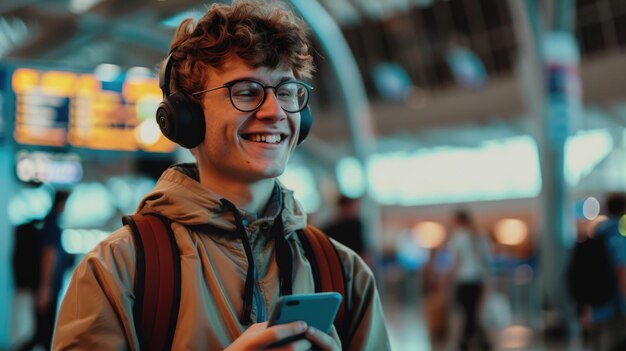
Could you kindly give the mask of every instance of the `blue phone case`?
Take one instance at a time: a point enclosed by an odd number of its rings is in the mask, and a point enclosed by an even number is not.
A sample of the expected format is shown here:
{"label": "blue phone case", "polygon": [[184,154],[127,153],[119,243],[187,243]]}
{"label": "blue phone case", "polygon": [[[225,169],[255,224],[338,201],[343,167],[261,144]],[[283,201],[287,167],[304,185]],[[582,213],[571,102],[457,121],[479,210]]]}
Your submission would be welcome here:
{"label": "blue phone case", "polygon": [[[330,331],[342,299],[341,294],[334,292],[327,292],[323,293],[305,294],[289,295],[280,297],[275,307],[270,316],[268,326],[270,326],[298,321],[304,321],[309,325],[328,334]],[[304,335],[300,335],[282,340],[278,343],[270,345],[270,347],[276,347],[300,339]]]}

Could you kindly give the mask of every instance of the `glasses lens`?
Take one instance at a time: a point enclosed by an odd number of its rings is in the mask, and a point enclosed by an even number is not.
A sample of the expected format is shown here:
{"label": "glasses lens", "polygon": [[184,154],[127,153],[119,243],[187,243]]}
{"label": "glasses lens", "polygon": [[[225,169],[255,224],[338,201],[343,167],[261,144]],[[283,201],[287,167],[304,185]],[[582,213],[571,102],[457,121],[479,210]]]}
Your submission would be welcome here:
{"label": "glasses lens", "polygon": [[232,85],[230,92],[230,97],[233,104],[236,108],[242,111],[253,111],[258,107],[263,99],[264,93],[264,88],[259,83],[252,81],[239,81]]}
{"label": "glasses lens", "polygon": [[279,84],[276,88],[276,95],[279,102],[281,106],[285,111],[290,112],[299,112],[305,107],[308,102],[308,91],[307,87],[303,84],[298,82],[284,82],[286,83]]}

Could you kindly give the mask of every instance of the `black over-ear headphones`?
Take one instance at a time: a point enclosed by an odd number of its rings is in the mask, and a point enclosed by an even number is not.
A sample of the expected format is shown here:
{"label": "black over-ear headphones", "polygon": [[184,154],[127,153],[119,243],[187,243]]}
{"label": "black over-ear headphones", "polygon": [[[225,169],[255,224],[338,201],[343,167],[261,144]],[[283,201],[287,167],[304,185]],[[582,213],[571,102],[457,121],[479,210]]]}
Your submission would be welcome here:
{"label": "black over-ear headphones", "polygon": [[[169,87],[172,65],[172,56],[177,47],[174,47],[167,56],[163,65],[159,72],[159,84],[160,88],[163,93],[163,99],[159,105],[156,114],[156,119],[162,133],[170,140],[188,149],[198,146],[204,139],[206,126],[202,107],[196,102],[180,91],[171,94]],[[298,140],[298,144],[304,141],[308,134],[312,125],[312,117],[309,106],[301,111],[300,131]]]}
{"label": "black over-ear headphones", "polygon": [[159,105],[156,114],[156,119],[162,133],[169,139],[186,148],[193,148],[200,144],[203,140],[205,135],[205,122],[203,110],[201,106],[186,95],[179,91],[171,94],[169,87],[172,64],[172,56],[176,48],[173,48],[165,59],[164,66],[159,73],[159,86],[163,93],[163,100]]}

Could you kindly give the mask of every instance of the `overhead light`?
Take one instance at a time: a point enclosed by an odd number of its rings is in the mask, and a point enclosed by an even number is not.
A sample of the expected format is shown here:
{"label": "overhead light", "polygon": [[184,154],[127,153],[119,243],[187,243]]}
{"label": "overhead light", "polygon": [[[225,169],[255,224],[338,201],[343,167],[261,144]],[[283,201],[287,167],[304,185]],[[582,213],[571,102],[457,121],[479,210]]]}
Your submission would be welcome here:
{"label": "overhead light", "polygon": [[70,3],[69,8],[70,12],[77,14],[80,14],[85,12],[93,7],[97,4],[101,2],[101,0],[71,0]]}
{"label": "overhead light", "polygon": [[341,193],[349,197],[356,198],[363,196],[366,189],[366,181],[363,167],[357,158],[352,157],[344,157],[337,162],[336,171],[337,182]]}
{"label": "overhead light", "polygon": [[321,203],[321,198],[316,185],[317,183],[314,175],[311,169],[304,165],[288,165],[283,174],[278,179],[289,188],[293,190],[296,198],[301,204],[306,213],[313,213],[319,210]]}
{"label": "overhead light", "polygon": [[42,182],[56,184],[72,184],[77,183],[82,179],[83,173],[82,163],[78,155],[72,154],[55,154],[43,152],[30,152],[22,151],[17,154],[16,170],[16,174],[19,180],[25,182]]}
{"label": "overhead light", "polygon": [[518,219],[510,218],[506,218],[498,221],[495,226],[494,231],[495,237],[498,242],[504,245],[514,246],[523,243],[527,239],[528,235],[528,229],[527,224],[523,221]]}
{"label": "overhead light", "polygon": [[412,231],[414,238],[420,247],[428,249],[432,249],[440,247],[445,242],[446,238],[446,232],[445,227],[441,224],[437,222],[428,221],[424,221],[417,224],[412,228]]}
{"label": "overhead light", "polygon": [[413,89],[413,85],[406,71],[401,65],[390,62],[385,62],[377,65],[373,68],[371,74],[376,87],[380,95],[385,98],[396,101],[407,101],[411,96]]}
{"label": "overhead light", "polygon": [[598,200],[594,197],[588,197],[584,202],[582,208],[583,215],[586,219],[590,220],[594,220],[600,213],[600,204]]}
{"label": "overhead light", "polygon": [[136,133],[135,137],[140,144],[145,145],[153,145],[155,144],[160,140],[161,132],[158,125],[155,120],[144,120],[136,129]]}
{"label": "overhead light", "polygon": [[91,229],[63,229],[61,237],[61,243],[63,248],[67,253],[74,254],[85,254],[91,250],[101,241],[109,236],[110,232],[106,231]]}
{"label": "overhead light", "polygon": [[126,79],[127,81],[134,80],[141,80],[150,79],[154,77],[155,76],[153,70],[150,69],[145,67],[135,66],[136,67],[132,67],[126,71]]}
{"label": "overhead light", "polygon": [[94,73],[97,79],[102,82],[112,82],[118,79],[121,73],[122,73],[122,69],[118,66],[113,64],[101,64],[95,67]]}
{"label": "overhead light", "polygon": [[447,52],[446,57],[449,67],[457,83],[463,87],[472,88],[480,88],[485,86],[487,82],[487,72],[479,56],[470,50],[470,49],[454,45]]}
{"label": "overhead light", "polygon": [[0,30],[3,34],[0,38],[0,58],[9,51],[18,44],[22,42],[27,38],[29,30],[27,26],[22,19],[18,18],[12,18],[8,20],[0,16]]}

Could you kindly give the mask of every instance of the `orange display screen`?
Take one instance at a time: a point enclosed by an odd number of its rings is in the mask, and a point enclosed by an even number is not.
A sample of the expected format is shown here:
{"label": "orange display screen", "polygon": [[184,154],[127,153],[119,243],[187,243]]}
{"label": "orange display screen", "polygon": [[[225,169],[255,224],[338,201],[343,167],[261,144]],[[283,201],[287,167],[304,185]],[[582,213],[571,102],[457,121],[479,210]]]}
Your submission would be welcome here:
{"label": "orange display screen", "polygon": [[17,143],[24,144],[55,146],[69,145],[81,148],[132,151],[142,150],[150,152],[172,152],[176,146],[161,135],[154,117],[161,95],[156,78],[136,78],[105,82],[98,80],[94,74],[79,73],[51,70],[46,71],[27,68],[19,68],[14,70],[11,81],[15,99],[15,127],[13,135]]}

